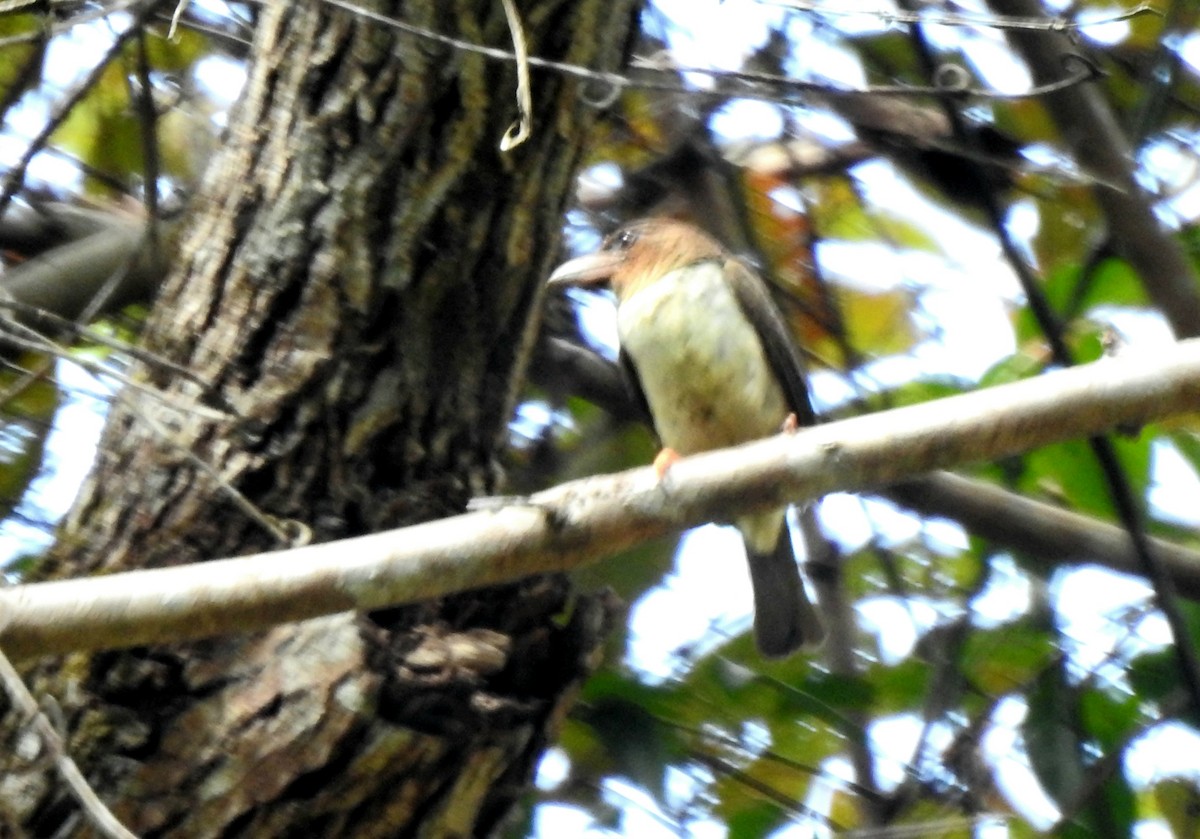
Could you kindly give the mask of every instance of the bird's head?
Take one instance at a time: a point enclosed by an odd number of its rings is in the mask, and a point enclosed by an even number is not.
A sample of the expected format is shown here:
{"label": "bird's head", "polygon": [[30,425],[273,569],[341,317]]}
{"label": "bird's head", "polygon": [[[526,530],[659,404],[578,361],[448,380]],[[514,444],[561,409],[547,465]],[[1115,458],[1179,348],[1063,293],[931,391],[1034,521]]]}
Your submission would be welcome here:
{"label": "bird's head", "polygon": [[599,251],[570,260],[557,268],[547,282],[552,286],[610,286],[620,302],[670,272],[704,260],[719,258],[723,252],[718,242],[698,228],[688,223],[666,218],[653,218],[624,225],[605,239]]}

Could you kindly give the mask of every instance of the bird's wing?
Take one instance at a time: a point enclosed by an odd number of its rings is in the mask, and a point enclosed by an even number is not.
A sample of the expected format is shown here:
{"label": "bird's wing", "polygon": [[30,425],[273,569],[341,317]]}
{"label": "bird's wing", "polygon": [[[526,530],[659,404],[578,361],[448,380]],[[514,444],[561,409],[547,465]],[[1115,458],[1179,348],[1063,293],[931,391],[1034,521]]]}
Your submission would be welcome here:
{"label": "bird's wing", "polygon": [[628,354],[624,349],[619,349],[618,356],[618,362],[624,383],[636,409],[640,411],[641,417],[657,434],[649,404],[639,378],[636,368]]}
{"label": "bird's wing", "polygon": [[801,426],[813,425],[816,421],[805,376],[805,367],[797,347],[764,281],[739,259],[727,258],[725,265],[725,273],[743,312],[757,332],[770,365],[784,387],[786,402]]}

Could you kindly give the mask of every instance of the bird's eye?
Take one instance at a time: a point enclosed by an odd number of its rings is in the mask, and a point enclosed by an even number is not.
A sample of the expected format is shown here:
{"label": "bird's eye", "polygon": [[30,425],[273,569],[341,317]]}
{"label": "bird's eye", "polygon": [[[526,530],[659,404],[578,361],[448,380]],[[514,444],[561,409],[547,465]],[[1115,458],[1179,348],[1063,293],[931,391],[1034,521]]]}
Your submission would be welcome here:
{"label": "bird's eye", "polygon": [[638,239],[638,233],[632,230],[625,229],[618,232],[613,235],[610,244],[610,249],[620,251],[628,250]]}

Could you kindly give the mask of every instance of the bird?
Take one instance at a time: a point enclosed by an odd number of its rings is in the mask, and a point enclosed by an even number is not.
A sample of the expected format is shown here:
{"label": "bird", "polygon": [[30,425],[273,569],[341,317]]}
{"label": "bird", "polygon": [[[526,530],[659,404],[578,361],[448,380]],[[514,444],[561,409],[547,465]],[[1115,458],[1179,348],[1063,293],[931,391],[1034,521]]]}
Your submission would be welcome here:
{"label": "bird", "polygon": [[[677,457],[736,445],[816,422],[802,358],[762,277],[696,225],[669,217],[652,217],[625,224],[606,238],[598,251],[571,259],[554,270],[547,281],[551,287],[608,287],[615,294],[619,361],[631,393],[646,411],[664,448],[655,462],[661,479]],[[754,630],[758,649],[765,658],[784,658],[803,648],[812,650],[824,640],[825,630],[817,608],[807,596],[787,524],[785,507],[734,519],[745,545],[755,604]]]}

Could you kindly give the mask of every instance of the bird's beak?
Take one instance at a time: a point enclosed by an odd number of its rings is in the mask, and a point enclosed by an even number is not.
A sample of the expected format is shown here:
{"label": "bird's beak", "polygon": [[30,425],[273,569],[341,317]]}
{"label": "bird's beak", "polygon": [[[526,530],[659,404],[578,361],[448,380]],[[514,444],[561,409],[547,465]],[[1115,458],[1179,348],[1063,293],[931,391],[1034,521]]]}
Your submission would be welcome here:
{"label": "bird's beak", "polygon": [[623,261],[623,254],[599,252],[578,257],[559,266],[549,277],[547,283],[550,287],[591,286],[598,286],[609,282]]}

